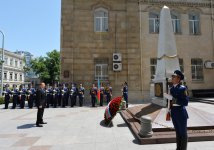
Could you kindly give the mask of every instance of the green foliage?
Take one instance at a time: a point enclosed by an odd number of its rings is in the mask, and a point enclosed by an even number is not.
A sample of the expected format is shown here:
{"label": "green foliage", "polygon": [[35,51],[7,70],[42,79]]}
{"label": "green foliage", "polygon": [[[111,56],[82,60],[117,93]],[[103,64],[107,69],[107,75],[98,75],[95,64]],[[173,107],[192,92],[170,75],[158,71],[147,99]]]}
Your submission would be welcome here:
{"label": "green foliage", "polygon": [[59,81],[60,69],[60,54],[57,50],[53,50],[53,51],[47,53],[47,56],[45,57],[39,56],[41,57],[36,58],[31,61],[31,66],[34,72],[38,75],[39,75],[39,78],[46,83],[53,83],[57,81]]}

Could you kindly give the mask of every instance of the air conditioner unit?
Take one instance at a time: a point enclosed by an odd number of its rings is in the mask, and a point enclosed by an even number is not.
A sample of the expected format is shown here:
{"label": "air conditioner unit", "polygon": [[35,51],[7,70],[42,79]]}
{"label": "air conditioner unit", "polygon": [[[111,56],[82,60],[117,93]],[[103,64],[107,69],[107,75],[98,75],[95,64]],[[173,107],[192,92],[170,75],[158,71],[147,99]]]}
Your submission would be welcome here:
{"label": "air conditioner unit", "polygon": [[205,64],[205,68],[212,69],[214,69],[214,62],[208,61],[209,62],[205,62],[204,66]]}
{"label": "air conditioner unit", "polygon": [[122,63],[113,63],[113,71],[122,71]]}
{"label": "air conditioner unit", "polygon": [[122,57],[121,53],[113,53],[113,60],[114,62],[118,62],[122,61]]}

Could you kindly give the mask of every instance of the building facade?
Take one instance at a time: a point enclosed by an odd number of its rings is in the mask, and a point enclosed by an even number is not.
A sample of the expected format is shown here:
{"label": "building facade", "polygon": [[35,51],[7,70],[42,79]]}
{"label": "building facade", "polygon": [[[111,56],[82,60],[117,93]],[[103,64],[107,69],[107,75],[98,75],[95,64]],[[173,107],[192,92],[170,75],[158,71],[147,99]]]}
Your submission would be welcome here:
{"label": "building facade", "polygon": [[25,66],[24,55],[16,54],[13,52],[9,52],[11,51],[4,50],[4,68],[3,85],[4,85],[8,84],[11,88],[14,85],[18,85],[25,84],[25,80],[24,71],[23,67]]}
{"label": "building facade", "polygon": [[[161,8],[166,4],[171,10],[172,22],[176,40],[181,70],[184,72],[189,90],[196,89],[214,89],[214,81],[212,77],[214,73],[214,69],[209,69],[204,67],[205,64],[214,61],[214,42],[213,38],[214,34],[213,21],[213,6],[212,1],[208,0],[139,0],[110,0],[106,1],[100,0],[92,0],[88,1],[84,0],[62,0],[61,29],[61,81],[66,82],[84,83],[86,87],[89,87],[99,79],[104,83],[110,83],[113,88],[113,95],[121,95],[121,84],[127,80],[129,87],[129,100],[144,100],[149,99],[151,81],[156,69],[157,58],[157,52],[159,25],[159,16]],[[116,52],[116,59],[113,57]],[[121,58],[118,62],[118,57]]]}
{"label": "building facade", "polygon": [[36,85],[40,83],[40,80],[33,70],[32,71],[31,64],[31,60],[33,59],[33,55],[29,52],[25,51],[17,51],[14,53],[21,55],[23,55],[25,59],[25,66],[29,69],[25,74],[25,81],[34,84],[32,85]]}

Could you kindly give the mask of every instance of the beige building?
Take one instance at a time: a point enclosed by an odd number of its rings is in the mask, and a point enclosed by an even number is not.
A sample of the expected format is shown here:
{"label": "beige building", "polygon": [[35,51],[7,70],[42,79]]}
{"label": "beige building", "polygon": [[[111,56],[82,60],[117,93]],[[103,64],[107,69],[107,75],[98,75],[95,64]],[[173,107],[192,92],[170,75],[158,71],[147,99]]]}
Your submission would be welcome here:
{"label": "beige building", "polygon": [[212,67],[214,60],[214,30],[212,17],[213,7],[212,1],[208,0],[125,0],[62,0],[61,33],[61,80],[64,82],[70,82],[83,83],[88,89],[92,83],[96,83],[98,78],[102,80],[102,82],[111,84],[115,96],[121,94],[121,84],[126,80],[129,85],[129,97],[130,101],[135,100],[145,100],[149,98],[151,79],[155,72],[157,52],[159,24],[159,16],[161,8],[166,4],[171,10],[172,20],[181,68],[185,75],[187,84],[190,90],[195,89],[214,89],[214,82],[213,77],[214,73],[214,69],[207,69]]}

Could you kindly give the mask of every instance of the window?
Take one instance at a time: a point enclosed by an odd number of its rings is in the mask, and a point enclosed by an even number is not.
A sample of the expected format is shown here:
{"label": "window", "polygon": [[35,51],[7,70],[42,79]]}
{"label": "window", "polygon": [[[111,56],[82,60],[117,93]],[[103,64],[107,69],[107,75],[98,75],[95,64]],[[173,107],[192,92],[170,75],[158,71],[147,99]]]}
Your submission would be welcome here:
{"label": "window", "polygon": [[10,58],[10,66],[13,66],[13,60],[14,59]]}
{"label": "window", "polygon": [[95,67],[95,80],[99,80],[97,79],[104,80],[108,80],[108,64],[96,64]]}
{"label": "window", "polygon": [[7,72],[4,72],[4,80],[7,80]]}
{"label": "window", "polygon": [[180,18],[178,14],[174,12],[172,12],[171,15],[173,28],[173,32],[176,33],[181,33],[181,27],[180,22]]}
{"label": "window", "polygon": [[20,81],[22,81],[22,74],[20,74]]}
{"label": "window", "polygon": [[15,73],[14,80],[17,81],[17,73]]}
{"label": "window", "polygon": [[151,12],[149,14],[149,32],[152,33],[159,33],[159,13]]}
{"label": "window", "polygon": [[150,67],[151,75],[151,79],[153,79],[156,71],[157,63],[157,58],[151,58],[150,61]]}
{"label": "window", "polygon": [[13,74],[14,73],[10,72],[10,80],[13,80]]}
{"label": "window", "polygon": [[192,76],[192,80],[203,80],[204,76],[203,78],[203,60],[199,58],[195,58],[197,59],[191,59],[191,68]]}
{"label": "window", "polygon": [[4,64],[7,65],[8,63],[8,58],[6,56],[4,59]]}
{"label": "window", "polygon": [[183,74],[184,72],[183,59],[179,58],[179,59],[180,70]]}
{"label": "window", "polygon": [[18,67],[18,62],[19,61],[15,60],[15,67]]}
{"label": "window", "polygon": [[22,60],[20,60],[20,68],[22,68]]}
{"label": "window", "polygon": [[97,32],[108,32],[108,11],[106,9],[100,8],[96,10],[95,9],[94,16],[94,31]]}
{"label": "window", "polygon": [[199,23],[200,19],[199,21],[199,15],[194,13],[190,13],[192,14],[189,14],[189,26],[190,34],[196,35],[200,33],[200,28]]}

